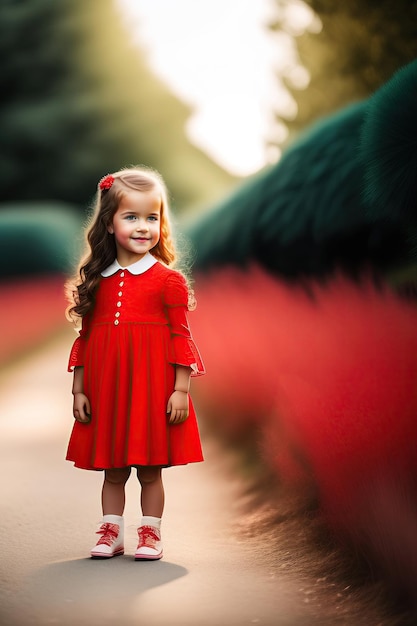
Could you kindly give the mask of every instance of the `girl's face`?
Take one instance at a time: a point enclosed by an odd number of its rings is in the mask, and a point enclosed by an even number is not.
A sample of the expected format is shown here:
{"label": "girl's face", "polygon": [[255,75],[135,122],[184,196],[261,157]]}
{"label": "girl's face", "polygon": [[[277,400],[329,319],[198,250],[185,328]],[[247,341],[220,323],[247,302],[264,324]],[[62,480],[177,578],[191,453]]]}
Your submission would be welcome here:
{"label": "girl's face", "polygon": [[157,189],[145,192],[131,190],[125,193],[107,231],[114,234],[117,253],[117,260],[122,267],[126,267],[139,260],[158,243],[160,236],[161,202],[161,196]]}

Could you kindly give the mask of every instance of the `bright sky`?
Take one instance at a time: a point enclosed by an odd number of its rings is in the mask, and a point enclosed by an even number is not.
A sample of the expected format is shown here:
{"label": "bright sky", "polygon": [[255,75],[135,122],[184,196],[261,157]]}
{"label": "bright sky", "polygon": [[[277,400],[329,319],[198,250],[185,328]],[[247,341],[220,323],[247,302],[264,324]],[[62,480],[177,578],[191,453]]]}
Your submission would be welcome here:
{"label": "bright sky", "polygon": [[245,176],[255,172],[271,161],[279,158],[279,150],[266,149],[265,143],[274,127],[274,139],[279,143],[286,138],[286,126],[275,122],[274,111],[278,110],[290,116],[296,115],[296,106],[291,96],[277,77],[277,73],[284,75],[302,88],[308,85],[308,73],[300,66],[292,34],[300,33],[308,27],[312,28],[312,12],[299,0],[293,0],[293,4],[287,8],[284,17],[289,33],[271,35],[264,27],[277,5],[273,0],[115,0],[125,15],[135,40],[147,50],[150,63],[156,74],[166,82],[174,93],[188,104],[193,110],[186,129],[189,139],[205,151],[222,166],[234,174]]}

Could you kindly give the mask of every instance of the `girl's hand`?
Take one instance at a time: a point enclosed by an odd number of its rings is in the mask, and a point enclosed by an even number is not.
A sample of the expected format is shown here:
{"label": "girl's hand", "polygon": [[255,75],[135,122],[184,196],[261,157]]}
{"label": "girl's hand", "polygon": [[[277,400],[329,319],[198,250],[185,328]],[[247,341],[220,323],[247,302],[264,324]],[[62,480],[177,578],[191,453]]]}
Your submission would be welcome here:
{"label": "girl's hand", "polygon": [[83,423],[88,423],[91,418],[91,410],[90,403],[86,395],[82,392],[74,392],[73,407],[73,415],[76,421]]}
{"label": "girl's hand", "polygon": [[178,424],[184,421],[188,418],[189,412],[189,402],[188,393],[183,391],[174,391],[170,397],[168,401],[167,408],[167,413],[170,413],[169,422],[171,424]]}

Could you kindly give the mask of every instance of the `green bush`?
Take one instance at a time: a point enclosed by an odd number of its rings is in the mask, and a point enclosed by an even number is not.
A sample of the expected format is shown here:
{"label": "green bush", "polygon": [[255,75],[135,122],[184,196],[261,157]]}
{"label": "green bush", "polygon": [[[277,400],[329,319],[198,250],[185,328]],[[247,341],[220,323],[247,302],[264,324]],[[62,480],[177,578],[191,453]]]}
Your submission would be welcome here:
{"label": "green bush", "polygon": [[0,278],[4,278],[28,275],[35,275],[61,272],[66,273],[71,272],[78,256],[81,240],[81,224],[79,210],[72,206],[63,203],[46,201],[41,203],[21,203],[0,205]]}

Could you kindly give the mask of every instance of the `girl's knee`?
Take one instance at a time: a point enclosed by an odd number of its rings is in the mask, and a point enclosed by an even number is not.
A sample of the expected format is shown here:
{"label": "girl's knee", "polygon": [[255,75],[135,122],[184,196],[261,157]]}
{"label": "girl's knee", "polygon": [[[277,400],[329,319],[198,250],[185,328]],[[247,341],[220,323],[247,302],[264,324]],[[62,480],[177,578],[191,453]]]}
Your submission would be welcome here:
{"label": "girl's knee", "polygon": [[113,469],[105,469],[105,480],[113,484],[125,484],[128,479],[130,475],[131,469],[129,466],[129,468]]}
{"label": "girl's knee", "polygon": [[161,467],[137,467],[137,475],[138,479],[141,484],[154,482],[160,480],[161,476]]}

